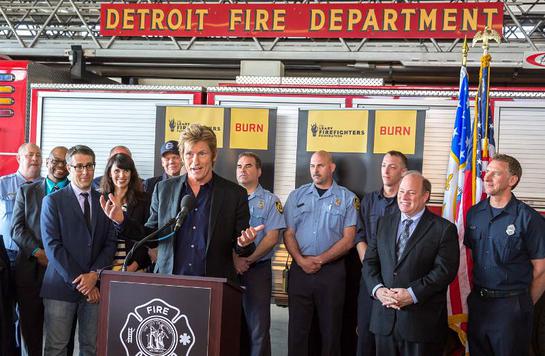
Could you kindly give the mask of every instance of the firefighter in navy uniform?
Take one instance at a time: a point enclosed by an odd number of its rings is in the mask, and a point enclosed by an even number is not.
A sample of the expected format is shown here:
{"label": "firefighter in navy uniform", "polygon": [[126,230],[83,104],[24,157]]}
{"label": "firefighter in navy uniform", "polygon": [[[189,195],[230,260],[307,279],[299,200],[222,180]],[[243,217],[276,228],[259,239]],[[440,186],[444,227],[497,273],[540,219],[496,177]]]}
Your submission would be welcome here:
{"label": "firefighter in navy uniform", "polygon": [[490,355],[503,356],[528,355],[529,350],[533,316],[533,306],[539,299],[545,288],[545,220],[536,211],[517,199],[511,192],[520,181],[522,170],[518,161],[513,157],[501,154],[495,156],[488,166],[484,181],[484,188],[489,197],[472,207],[468,212],[464,244],[471,249],[474,263],[473,276],[474,287],[468,298],[468,333],[469,349],[472,356]]}

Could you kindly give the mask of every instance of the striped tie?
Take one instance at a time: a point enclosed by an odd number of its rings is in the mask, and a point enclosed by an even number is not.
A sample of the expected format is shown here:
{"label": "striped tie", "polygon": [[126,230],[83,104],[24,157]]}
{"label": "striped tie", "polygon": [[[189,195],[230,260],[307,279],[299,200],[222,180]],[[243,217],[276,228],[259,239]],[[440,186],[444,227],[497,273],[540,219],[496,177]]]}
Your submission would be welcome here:
{"label": "striped tie", "polygon": [[413,221],[414,220],[409,219],[405,219],[402,224],[402,232],[400,236],[397,244],[396,255],[398,262],[402,255],[407,243],[410,236],[410,226],[412,225]]}

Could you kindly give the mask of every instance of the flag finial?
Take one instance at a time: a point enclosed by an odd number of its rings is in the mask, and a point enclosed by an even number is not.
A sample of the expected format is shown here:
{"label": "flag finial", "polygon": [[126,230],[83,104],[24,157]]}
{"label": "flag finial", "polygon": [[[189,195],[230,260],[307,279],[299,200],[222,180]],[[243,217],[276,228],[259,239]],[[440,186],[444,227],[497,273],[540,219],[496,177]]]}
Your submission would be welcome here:
{"label": "flag finial", "polygon": [[472,42],[472,47],[473,47],[480,41],[482,41],[483,55],[489,54],[488,53],[489,45],[489,41],[492,40],[496,41],[498,44],[501,42],[501,38],[497,31],[491,29],[487,26],[483,31],[478,31],[475,35]]}

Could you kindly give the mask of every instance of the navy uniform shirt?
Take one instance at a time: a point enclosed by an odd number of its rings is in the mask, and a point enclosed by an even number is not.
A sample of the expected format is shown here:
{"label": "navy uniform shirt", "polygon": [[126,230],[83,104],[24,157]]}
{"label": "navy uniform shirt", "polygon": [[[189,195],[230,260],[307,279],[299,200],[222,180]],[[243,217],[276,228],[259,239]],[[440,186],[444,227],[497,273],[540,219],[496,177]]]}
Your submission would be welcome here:
{"label": "navy uniform shirt", "polygon": [[530,285],[533,278],[533,267],[530,260],[545,258],[545,220],[533,209],[513,196],[504,209],[492,209],[488,199],[481,201],[468,211],[466,227],[464,238],[464,244],[471,249],[474,264],[473,273],[473,282],[476,287],[505,291],[527,289]]}
{"label": "navy uniform shirt", "polygon": [[[255,227],[264,224],[265,228],[257,233],[255,241],[256,246],[260,243],[268,232],[272,230],[284,229],[286,225],[282,213],[282,206],[278,198],[272,193],[258,185],[256,189],[252,194],[248,196],[248,201],[250,212],[250,226]],[[273,248],[269,253],[260,258],[258,261],[263,261],[271,259],[274,252]]]}
{"label": "navy uniform shirt", "polygon": [[[213,179],[200,187],[193,210],[189,212],[183,224],[177,233],[174,250],[174,261],[173,274],[180,275],[203,276],[206,274],[206,249],[208,236],[209,222],[213,184]],[[186,181],[182,189],[181,197],[189,194],[193,195],[192,189]]]}
{"label": "navy uniform shirt", "polygon": [[357,242],[362,241],[368,243],[368,238],[376,238],[377,227],[377,223],[380,217],[381,217],[399,212],[399,208],[397,202],[397,195],[393,197],[388,198],[383,195],[383,190],[381,190],[365,194],[361,203],[361,215],[363,222],[363,228],[357,237]]}
{"label": "navy uniform shirt", "polygon": [[[20,186],[27,182],[23,175],[18,172],[0,177],[0,233],[3,237],[5,249],[14,251],[18,250],[18,247],[11,237],[11,229],[13,209],[17,192]],[[32,183],[37,182],[41,182],[44,178],[39,177],[30,182]]]}
{"label": "navy uniform shirt", "polygon": [[289,194],[284,211],[287,227],[295,231],[295,235],[301,254],[305,256],[316,256],[326,251],[343,237],[344,228],[356,226],[358,222],[359,199],[351,191],[333,182],[332,186],[320,197],[313,183],[304,185]]}

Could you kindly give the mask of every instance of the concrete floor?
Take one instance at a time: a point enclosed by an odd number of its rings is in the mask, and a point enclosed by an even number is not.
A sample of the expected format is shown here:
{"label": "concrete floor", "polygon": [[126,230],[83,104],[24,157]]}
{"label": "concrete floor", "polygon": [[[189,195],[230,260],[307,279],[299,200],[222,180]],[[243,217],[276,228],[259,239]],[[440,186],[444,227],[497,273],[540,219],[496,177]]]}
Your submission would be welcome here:
{"label": "concrete floor", "polygon": [[286,356],[287,354],[288,321],[288,307],[279,307],[273,304],[271,306],[271,338],[272,356]]}

